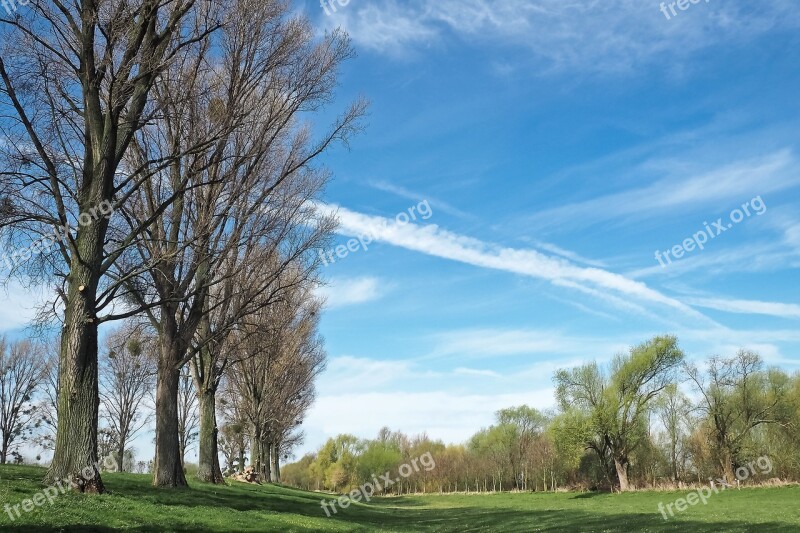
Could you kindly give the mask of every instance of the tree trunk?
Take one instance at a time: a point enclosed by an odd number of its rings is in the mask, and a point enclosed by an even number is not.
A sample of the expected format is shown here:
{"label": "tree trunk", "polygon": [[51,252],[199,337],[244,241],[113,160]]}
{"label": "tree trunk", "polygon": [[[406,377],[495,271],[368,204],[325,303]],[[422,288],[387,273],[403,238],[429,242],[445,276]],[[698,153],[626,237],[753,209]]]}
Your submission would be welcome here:
{"label": "tree trunk", "polygon": [[259,457],[259,460],[263,466],[264,470],[264,482],[269,484],[272,480],[272,461],[270,461],[270,452],[272,449],[272,444],[265,442],[261,442],[261,457]]}
{"label": "tree trunk", "polygon": [[77,256],[73,258],[68,279],[66,305],[59,360],[59,384],[57,429],[54,455],[44,481],[50,485],[65,479],[76,480],[79,492],[104,493],[105,489],[97,465],[97,436],[99,401],[98,378],[98,325],[95,313],[96,293],[99,281],[99,272],[104,234],[104,220],[79,228],[76,240]]}
{"label": "tree trunk", "polygon": [[619,482],[621,492],[627,492],[630,488],[628,479],[628,475],[627,468],[629,463],[626,458],[617,458],[615,457],[614,461],[617,475]]}
{"label": "tree trunk", "polygon": [[722,452],[721,457],[721,464],[725,478],[726,482],[729,484],[733,484],[736,479],[734,471],[733,458],[733,454],[725,447]]}
{"label": "tree trunk", "polygon": [[224,483],[218,456],[218,429],[216,424],[215,407],[215,391],[207,387],[197,389],[202,392],[198,394],[200,414],[199,443],[199,461],[197,477],[202,482],[218,484]]}
{"label": "tree trunk", "polygon": [[250,463],[255,469],[258,474],[266,481],[269,479],[264,477],[265,471],[262,459],[262,451],[261,432],[258,427],[254,427],[252,433],[251,454]]}
{"label": "tree trunk", "polygon": [[116,456],[116,463],[117,461],[116,470],[118,472],[125,472],[124,465],[124,458],[125,446],[123,442],[118,448]]}
{"label": "tree trunk", "polygon": [[244,437],[240,436],[239,442],[238,459],[238,471],[241,472],[243,471],[245,467],[244,462],[245,464],[245,448]]}
{"label": "tree trunk", "polygon": [[174,363],[177,359],[175,355],[175,346],[167,338],[162,340],[162,351],[158,369],[158,379],[156,399],[156,449],[153,485],[159,487],[186,487],[187,483],[183,469],[180,440],[178,433],[178,393],[180,374]]}
{"label": "tree trunk", "polygon": [[279,446],[276,442],[270,445],[271,452],[270,455],[272,459],[271,478],[271,482],[278,484],[280,483],[280,457]]}

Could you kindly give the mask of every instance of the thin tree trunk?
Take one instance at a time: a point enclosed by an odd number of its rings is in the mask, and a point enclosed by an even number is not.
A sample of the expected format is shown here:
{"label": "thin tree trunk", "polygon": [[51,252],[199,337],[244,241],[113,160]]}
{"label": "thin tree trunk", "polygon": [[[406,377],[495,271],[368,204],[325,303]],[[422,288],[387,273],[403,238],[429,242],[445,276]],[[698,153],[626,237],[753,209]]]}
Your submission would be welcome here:
{"label": "thin tree trunk", "polygon": [[262,466],[263,470],[263,478],[265,482],[270,482],[272,477],[271,465],[270,456],[270,444],[266,442],[261,442],[260,447],[260,455],[259,460]]}
{"label": "thin tree trunk", "polygon": [[181,454],[181,446],[178,431],[178,393],[180,373],[173,363],[176,359],[174,355],[174,346],[168,337],[163,339],[162,352],[159,363],[156,402],[156,450],[153,485],[160,487],[183,487],[187,486]]}
{"label": "thin tree trunk", "polygon": [[272,483],[280,484],[280,458],[279,445],[276,443],[270,444],[272,461],[271,478]]}
{"label": "thin tree trunk", "polygon": [[200,481],[210,483],[219,484],[224,483],[218,456],[218,429],[216,423],[215,408],[216,392],[207,388],[197,388],[201,391],[198,395],[200,414],[198,471],[197,476]]}
{"label": "thin tree trunk", "polygon": [[124,460],[125,444],[121,443],[118,448],[117,452],[116,461],[117,462],[116,469],[117,472],[125,472],[124,465]]}

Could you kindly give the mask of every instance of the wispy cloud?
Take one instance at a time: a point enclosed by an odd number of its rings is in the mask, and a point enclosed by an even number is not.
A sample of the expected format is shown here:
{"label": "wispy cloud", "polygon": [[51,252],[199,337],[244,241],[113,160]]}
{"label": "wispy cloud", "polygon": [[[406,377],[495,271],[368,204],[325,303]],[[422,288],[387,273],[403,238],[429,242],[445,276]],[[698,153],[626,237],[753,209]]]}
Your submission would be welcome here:
{"label": "wispy cloud", "polygon": [[579,68],[584,72],[632,71],[636,66],[667,57],[672,64],[700,49],[726,42],[746,42],[773,29],[799,26],[798,5],[791,0],[777,0],[761,3],[755,11],[749,1],[739,0],[708,4],[677,21],[667,21],[658,8],[658,4],[633,0],[619,0],[612,2],[588,2],[580,0],[412,0],[402,3],[392,0],[374,0],[358,5],[355,1],[322,21],[329,27],[341,25],[351,34],[357,46],[396,56],[411,55],[420,48],[441,42],[449,35],[468,38],[474,42],[516,46],[528,49],[533,57],[543,60],[554,69]]}
{"label": "wispy cloud", "polygon": [[399,197],[411,200],[417,202],[428,200],[434,210],[462,218],[475,218],[471,215],[440,199],[427,194],[417,193],[401,186],[378,180],[379,181],[370,181],[367,185],[375,189],[393,194]]}
{"label": "wispy cloud", "polygon": [[468,368],[460,367],[454,370],[454,374],[459,375],[475,377],[501,378],[499,373],[489,370],[484,370]]}
{"label": "wispy cloud", "polygon": [[494,269],[549,281],[555,285],[568,285],[596,290],[598,295],[607,294],[611,297],[634,298],[640,302],[673,310],[685,319],[702,320],[707,323],[714,324],[706,316],[677,300],[649,287],[645,284],[602,269],[576,266],[565,259],[548,256],[535,250],[504,247],[441,229],[436,225],[399,224],[390,219],[362,214],[332,205],[320,205],[321,210],[338,216],[340,233],[353,236],[368,234],[373,235],[375,240],[434,256],[461,262],[484,268]]}
{"label": "wispy cloud", "polygon": [[358,278],[338,278],[331,281],[328,285],[317,288],[317,294],[324,299],[328,308],[337,308],[365,303],[376,300],[383,296],[385,290],[385,286],[379,279],[372,277],[362,277]]}
{"label": "wispy cloud", "polygon": [[747,314],[755,314],[786,318],[800,318],[800,305],[783,303],[757,301],[753,300],[723,299],[713,298],[688,298],[683,300],[691,305],[708,308],[730,313]]}
{"label": "wispy cloud", "polygon": [[572,251],[560,247],[554,244],[540,241],[534,241],[533,243],[535,247],[570,260],[574,262],[597,267],[605,268],[607,265],[601,261],[586,258]]}
{"label": "wispy cloud", "polygon": [[[568,204],[538,212],[530,217],[531,221],[542,226],[557,225],[585,225],[589,223],[627,217],[660,216],[666,211],[683,210],[712,202],[719,208],[720,202],[730,202],[729,209],[733,209],[759,195],[764,195],[800,186],[797,177],[797,160],[791,150],[785,149],[764,156],[738,161],[721,167],[703,171],[692,170],[685,167],[673,169],[663,178],[650,185],[596,197],[590,200]],[[715,214],[709,213],[709,219]]]}
{"label": "wispy cloud", "polygon": [[624,343],[591,338],[583,338],[555,331],[524,329],[498,329],[476,328],[445,332],[433,336],[435,344],[431,357],[438,358],[453,356],[477,359],[525,355],[565,356],[587,358],[598,356],[610,356],[627,347]]}

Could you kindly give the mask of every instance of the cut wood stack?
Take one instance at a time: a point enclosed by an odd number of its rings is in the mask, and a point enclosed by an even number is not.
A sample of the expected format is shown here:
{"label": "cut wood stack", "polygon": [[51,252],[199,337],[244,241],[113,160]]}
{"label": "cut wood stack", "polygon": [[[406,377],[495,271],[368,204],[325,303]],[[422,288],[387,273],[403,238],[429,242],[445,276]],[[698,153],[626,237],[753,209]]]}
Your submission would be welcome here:
{"label": "cut wood stack", "polygon": [[253,466],[248,466],[243,472],[234,474],[233,479],[243,482],[250,483],[260,483],[258,474]]}

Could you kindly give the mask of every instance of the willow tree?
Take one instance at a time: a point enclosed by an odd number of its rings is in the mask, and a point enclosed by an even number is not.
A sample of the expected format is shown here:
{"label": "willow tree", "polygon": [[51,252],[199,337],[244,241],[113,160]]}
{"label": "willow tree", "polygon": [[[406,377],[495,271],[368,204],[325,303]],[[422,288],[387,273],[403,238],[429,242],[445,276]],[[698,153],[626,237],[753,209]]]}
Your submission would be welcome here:
{"label": "willow tree", "polygon": [[654,401],[665,388],[676,380],[676,372],[685,357],[674,336],[655,337],[655,338],[631,349],[629,353],[616,356],[607,372],[594,362],[569,370],[559,370],[555,376],[557,399],[562,410],[582,417],[588,430],[586,444],[587,448],[593,449],[602,457],[607,453],[614,466],[621,492],[629,490],[628,471],[632,455],[647,438],[647,415]]}
{"label": "willow tree", "polygon": [[48,482],[92,471],[79,486],[88,493],[105,491],[97,466],[98,380],[98,323],[116,318],[108,308],[116,293],[113,286],[104,286],[104,276],[119,255],[148,226],[146,221],[118,239],[109,240],[107,216],[92,216],[105,207],[120,208],[151,175],[149,167],[124,167],[120,166],[135,136],[152,117],[151,94],[155,81],[175,55],[185,47],[204,39],[217,26],[209,10],[212,0],[72,0],[31,0],[25,8],[0,20],[3,42],[0,54],[0,91],[4,212],[0,225],[10,229],[9,241],[23,248],[11,267],[27,281],[56,279],[64,312],[60,351],[58,425],[53,459],[47,475]]}
{"label": "willow tree", "polygon": [[687,374],[699,397],[696,409],[704,418],[703,422],[709,436],[712,449],[723,474],[729,483],[736,479],[735,470],[741,463],[741,453],[747,442],[757,428],[783,422],[782,405],[788,393],[788,381],[783,373],[766,370],[760,355],[751,351],[741,350],[732,358],[711,357],[704,373],[691,363],[686,365]]}

